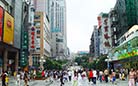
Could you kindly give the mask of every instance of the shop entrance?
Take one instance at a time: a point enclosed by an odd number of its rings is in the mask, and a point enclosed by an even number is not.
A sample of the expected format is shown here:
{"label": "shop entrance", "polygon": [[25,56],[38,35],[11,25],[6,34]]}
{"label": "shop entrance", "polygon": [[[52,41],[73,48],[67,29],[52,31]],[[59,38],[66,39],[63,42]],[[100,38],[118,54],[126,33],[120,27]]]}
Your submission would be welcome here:
{"label": "shop entrance", "polygon": [[15,63],[16,59],[15,61],[16,56],[16,52],[10,52],[9,50],[8,54],[7,58],[8,56],[7,69],[8,71],[12,76],[15,70],[15,66],[16,68]]}

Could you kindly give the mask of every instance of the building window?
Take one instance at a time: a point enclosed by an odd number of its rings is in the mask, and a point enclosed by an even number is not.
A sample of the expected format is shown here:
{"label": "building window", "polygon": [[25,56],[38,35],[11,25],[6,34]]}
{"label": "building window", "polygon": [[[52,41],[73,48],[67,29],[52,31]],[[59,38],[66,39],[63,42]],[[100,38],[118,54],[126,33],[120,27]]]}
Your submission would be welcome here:
{"label": "building window", "polygon": [[40,30],[37,30],[37,34],[40,34]]}
{"label": "building window", "polygon": [[39,27],[40,27],[40,22],[34,22],[34,26]]}
{"label": "building window", "polygon": [[40,38],[40,36],[37,36],[37,38]]}
{"label": "building window", "polygon": [[40,48],[36,48],[36,50],[40,50]]}
{"label": "building window", "polygon": [[40,15],[36,15],[35,14],[34,19],[40,19]]}

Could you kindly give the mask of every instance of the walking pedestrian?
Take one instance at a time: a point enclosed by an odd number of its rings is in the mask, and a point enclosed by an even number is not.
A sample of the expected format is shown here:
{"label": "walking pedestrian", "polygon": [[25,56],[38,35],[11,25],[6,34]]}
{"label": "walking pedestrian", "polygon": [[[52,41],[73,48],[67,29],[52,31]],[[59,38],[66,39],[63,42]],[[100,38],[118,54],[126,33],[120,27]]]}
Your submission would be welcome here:
{"label": "walking pedestrian", "polygon": [[3,72],[1,76],[2,78],[2,86],[6,86],[5,79],[6,79],[6,75],[4,71]]}
{"label": "walking pedestrian", "polygon": [[136,74],[135,83],[136,81],[136,86],[138,86],[138,70],[137,68]]}
{"label": "walking pedestrian", "polygon": [[68,74],[69,78],[68,76],[69,80],[70,82],[72,77],[72,73],[69,69]]}
{"label": "walking pedestrian", "polygon": [[24,74],[24,80],[25,86],[28,86],[28,77],[27,70]]}
{"label": "walking pedestrian", "polygon": [[16,84],[17,82],[17,86],[20,86],[20,79],[21,77],[20,72],[18,72],[16,77],[17,81]]}
{"label": "walking pedestrian", "polygon": [[9,80],[8,72],[5,72],[6,75],[5,80],[6,86],[8,86]]}
{"label": "walking pedestrian", "polygon": [[107,84],[108,80],[108,77],[109,73],[108,69],[105,69],[104,73],[105,77],[105,81]]}
{"label": "walking pedestrian", "polygon": [[96,84],[97,76],[97,71],[95,70],[93,70],[93,77],[92,81],[93,79],[93,84]]}
{"label": "walking pedestrian", "polygon": [[129,83],[128,81],[129,85],[130,86],[135,86],[135,82],[134,77],[135,79],[135,73],[134,69],[131,69],[130,73],[129,71]]}
{"label": "walking pedestrian", "polygon": [[33,73],[33,79],[37,78],[36,77],[36,70],[34,68]]}
{"label": "walking pedestrian", "polygon": [[82,81],[82,78],[80,72],[78,75],[78,86],[82,86],[82,82],[81,84]]}
{"label": "walking pedestrian", "polygon": [[63,73],[60,77],[60,84],[61,82],[60,86],[63,86],[64,85],[63,78]]}
{"label": "walking pedestrian", "polygon": [[99,79],[101,83],[102,81],[103,71],[99,71]]}
{"label": "walking pedestrian", "polygon": [[78,86],[78,76],[76,72],[74,73],[73,82],[73,86]]}
{"label": "walking pedestrian", "polygon": [[112,73],[112,81],[113,85],[116,80],[116,75],[114,71]]}
{"label": "walking pedestrian", "polygon": [[94,81],[92,80],[93,78],[93,73],[91,69],[90,68],[88,75],[89,82]]}

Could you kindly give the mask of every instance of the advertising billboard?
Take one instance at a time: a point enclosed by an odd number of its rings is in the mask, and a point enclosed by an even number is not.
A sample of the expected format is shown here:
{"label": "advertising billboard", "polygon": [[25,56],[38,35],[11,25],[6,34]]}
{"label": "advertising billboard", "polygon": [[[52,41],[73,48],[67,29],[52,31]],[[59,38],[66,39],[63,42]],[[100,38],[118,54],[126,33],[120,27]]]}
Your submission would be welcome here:
{"label": "advertising billboard", "polygon": [[14,18],[9,14],[5,11],[4,16],[4,27],[3,32],[4,30],[3,38],[3,42],[7,43],[8,44],[13,45],[14,37]]}
{"label": "advertising billboard", "polygon": [[138,37],[136,37],[130,40],[124,44],[118,47],[113,50],[115,52],[112,53],[113,57],[116,57],[118,61],[119,60],[130,58],[137,56],[138,56]]}
{"label": "advertising billboard", "polygon": [[2,37],[3,25],[3,9],[4,8],[0,7],[0,41],[2,41]]}

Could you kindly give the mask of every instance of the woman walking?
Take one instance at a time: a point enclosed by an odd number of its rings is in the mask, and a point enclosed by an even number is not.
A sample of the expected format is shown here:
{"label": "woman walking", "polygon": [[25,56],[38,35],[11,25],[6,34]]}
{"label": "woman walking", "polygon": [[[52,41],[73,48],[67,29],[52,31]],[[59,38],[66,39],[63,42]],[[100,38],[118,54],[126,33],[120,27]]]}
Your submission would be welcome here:
{"label": "woman walking", "polygon": [[78,76],[76,72],[74,73],[73,82],[73,86],[78,86]]}
{"label": "woman walking", "polygon": [[28,86],[28,76],[26,71],[24,74],[24,80],[25,86]]}

